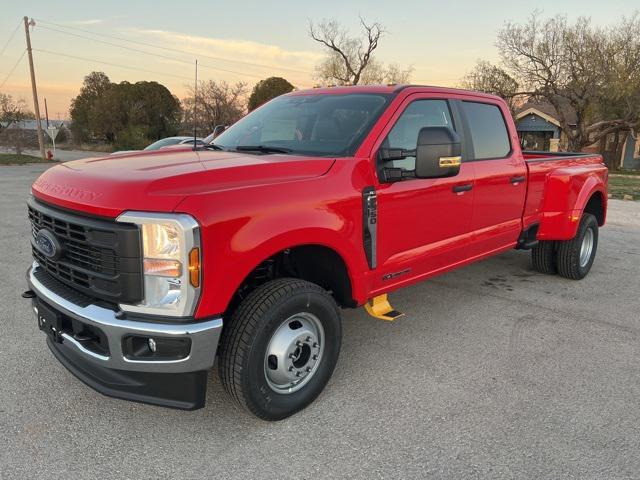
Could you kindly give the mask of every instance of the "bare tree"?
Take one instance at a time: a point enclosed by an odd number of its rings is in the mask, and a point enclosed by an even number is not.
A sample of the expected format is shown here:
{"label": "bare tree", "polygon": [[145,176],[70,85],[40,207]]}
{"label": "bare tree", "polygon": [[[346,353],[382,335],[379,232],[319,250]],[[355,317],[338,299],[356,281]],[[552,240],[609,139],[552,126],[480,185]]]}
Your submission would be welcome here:
{"label": "bare tree", "polygon": [[506,23],[499,33],[497,44],[501,58],[501,66],[496,66],[481,61],[462,81],[462,87],[493,93],[505,98],[513,106],[524,99],[547,102],[555,108],[560,125],[568,140],[566,147],[571,150],[578,150],[616,133],[616,138],[628,131],[636,132],[640,127],[640,14],[636,13],[607,28],[595,28],[587,18],[580,18],[573,24],[569,24],[566,17],[560,16],[544,19],[535,11],[524,24]]}
{"label": "bare tree", "polygon": [[474,69],[465,76],[460,83],[461,88],[478,91],[500,96],[507,101],[512,111],[514,110],[524,95],[519,89],[518,82],[503,69],[486,61],[478,61]]}
{"label": "bare tree", "polygon": [[[560,124],[568,139],[568,149],[579,150],[611,133],[636,128],[640,119],[640,106],[637,101],[637,88],[640,72],[640,21],[637,14],[617,25],[605,29],[593,27],[588,18],[579,18],[575,24],[569,24],[564,16],[558,16],[543,20],[536,11],[524,25],[507,23],[499,33],[497,45],[505,68],[531,97],[547,101],[556,109]],[[623,108],[615,114],[610,107],[612,103]],[[576,117],[575,125],[569,123],[570,113]]]}
{"label": "bare tree", "polygon": [[362,83],[403,83],[408,81],[412,71],[411,67],[404,70],[395,64],[387,66],[375,60],[373,54],[385,32],[384,27],[379,23],[368,24],[364,19],[360,18],[362,33],[361,37],[350,36],[349,32],[335,20],[323,20],[317,25],[309,21],[309,36],[327,49],[327,56],[316,69],[317,76],[320,81],[328,83],[336,83],[340,85],[356,85]]}
{"label": "bare tree", "polygon": [[590,135],[595,132],[601,137],[618,132],[630,131],[636,134],[640,131],[640,13],[636,13],[628,18],[623,17],[620,23],[602,34],[607,38],[600,50],[599,62],[602,68],[603,88],[598,89],[598,96],[593,112],[596,122],[590,125],[587,129]]}
{"label": "bare tree", "polygon": [[[587,114],[596,96],[596,90],[601,81],[600,75],[595,63],[595,37],[588,20],[582,18],[573,26],[569,25],[565,17],[559,16],[542,21],[538,13],[534,13],[524,25],[509,23],[499,32],[497,43],[503,63],[532,95],[540,97],[552,104],[557,113],[560,124],[568,139],[568,149],[577,151],[589,143],[587,131]],[[569,123],[569,109],[574,110],[577,121],[575,127]]]}
{"label": "bare tree", "polygon": [[[198,135],[209,135],[217,125],[230,125],[242,117],[246,112],[247,85],[243,82],[238,82],[232,85],[224,81],[217,82],[213,80],[200,82],[198,86],[197,112]],[[192,88],[189,88],[191,96],[182,100],[184,116],[182,129],[187,132],[192,133],[194,123],[193,115],[194,111],[193,107],[194,97]]]}
{"label": "bare tree", "polygon": [[0,93],[0,131],[11,126],[16,123],[29,119],[34,119],[35,117],[33,113],[29,111],[24,100],[22,99],[15,100],[11,95]]}
{"label": "bare tree", "polygon": [[15,100],[11,95],[0,93],[0,141],[15,148],[17,154],[20,154],[23,146],[27,140],[25,131],[20,126],[20,122],[31,119],[35,119],[35,115],[29,111],[24,100],[22,99]]}
{"label": "bare tree", "polygon": [[380,62],[378,62],[376,58],[372,58],[369,62],[369,64],[363,72],[360,82],[362,84],[405,84],[410,82],[410,78],[413,71],[412,65],[404,69],[395,63],[386,65]]}

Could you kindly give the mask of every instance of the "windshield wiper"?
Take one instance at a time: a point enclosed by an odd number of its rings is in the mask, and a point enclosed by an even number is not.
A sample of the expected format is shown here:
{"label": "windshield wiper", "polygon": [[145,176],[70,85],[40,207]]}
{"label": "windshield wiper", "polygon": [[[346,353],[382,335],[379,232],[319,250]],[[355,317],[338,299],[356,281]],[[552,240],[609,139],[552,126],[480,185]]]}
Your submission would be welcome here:
{"label": "windshield wiper", "polygon": [[287,148],[263,145],[242,145],[235,147],[235,151],[255,151],[265,153],[291,153],[292,150]]}
{"label": "windshield wiper", "polygon": [[223,148],[219,146],[212,143],[208,143],[210,144],[202,144],[197,147],[200,147],[205,149],[220,150],[224,150]]}

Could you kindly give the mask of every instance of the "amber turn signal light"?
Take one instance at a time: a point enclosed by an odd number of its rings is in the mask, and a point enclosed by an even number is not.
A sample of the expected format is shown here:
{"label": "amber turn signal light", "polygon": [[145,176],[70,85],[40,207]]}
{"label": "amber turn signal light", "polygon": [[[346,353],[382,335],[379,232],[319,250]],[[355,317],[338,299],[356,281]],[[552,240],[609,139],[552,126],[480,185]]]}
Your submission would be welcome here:
{"label": "amber turn signal light", "polygon": [[200,286],[200,255],[199,248],[195,247],[190,251],[189,256],[189,276],[191,285],[196,288]]}

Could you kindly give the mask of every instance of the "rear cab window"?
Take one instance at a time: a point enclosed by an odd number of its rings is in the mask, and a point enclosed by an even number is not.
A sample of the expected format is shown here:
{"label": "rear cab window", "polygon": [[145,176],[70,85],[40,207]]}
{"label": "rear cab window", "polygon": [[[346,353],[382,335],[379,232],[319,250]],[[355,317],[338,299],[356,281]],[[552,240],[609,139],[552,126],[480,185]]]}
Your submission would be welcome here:
{"label": "rear cab window", "polygon": [[467,120],[471,140],[473,144],[474,160],[501,159],[509,156],[511,148],[507,126],[501,110],[496,104],[462,101],[462,107]]}

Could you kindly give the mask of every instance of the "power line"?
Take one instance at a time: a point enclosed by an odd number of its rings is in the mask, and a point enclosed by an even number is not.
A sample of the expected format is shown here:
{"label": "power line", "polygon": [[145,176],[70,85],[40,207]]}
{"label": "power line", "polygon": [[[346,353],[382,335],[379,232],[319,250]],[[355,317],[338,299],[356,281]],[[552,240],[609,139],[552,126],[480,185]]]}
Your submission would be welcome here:
{"label": "power line", "polygon": [[[123,49],[135,52],[170,60],[191,65],[192,62],[185,60],[160,54],[134,48],[85,36],[41,25],[40,28],[92,41]],[[200,64],[201,67],[212,69],[243,76],[248,76],[256,78],[263,78],[263,76],[259,75],[225,69],[204,64]]]}
{"label": "power line", "polygon": [[0,56],[2,56],[4,53],[7,47],[14,37],[20,26],[22,22],[18,20],[18,25],[17,23],[16,27],[5,44],[0,52]]}
{"label": "power line", "polygon": [[[61,28],[74,30],[92,35],[110,38],[129,43],[137,44],[145,46],[183,54],[185,53],[183,50],[162,46],[156,44],[123,38],[118,36],[111,35],[103,33],[93,32],[78,28],[38,19],[37,21],[44,24],[56,26]],[[198,56],[212,60],[234,63],[273,70],[282,70],[300,73],[307,75],[310,73],[304,70],[287,67],[279,67],[271,65],[229,59],[202,54],[198,54]]]}
{"label": "power line", "polygon": [[16,68],[21,61],[23,59],[26,52],[26,48],[20,56],[7,75],[3,81],[0,85],[0,89],[3,87],[13,73]]}
{"label": "power line", "polygon": [[32,49],[35,51],[42,53],[70,58],[83,61],[97,63],[125,69],[135,70],[147,73],[151,73],[157,75],[164,76],[168,76],[190,81],[192,80],[191,78],[164,72],[159,72],[126,65],[117,64],[109,62],[101,61],[84,57],[83,57],[45,50],[39,49]]}

